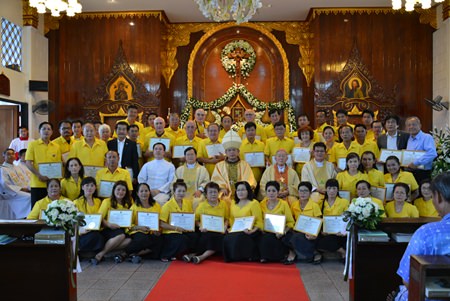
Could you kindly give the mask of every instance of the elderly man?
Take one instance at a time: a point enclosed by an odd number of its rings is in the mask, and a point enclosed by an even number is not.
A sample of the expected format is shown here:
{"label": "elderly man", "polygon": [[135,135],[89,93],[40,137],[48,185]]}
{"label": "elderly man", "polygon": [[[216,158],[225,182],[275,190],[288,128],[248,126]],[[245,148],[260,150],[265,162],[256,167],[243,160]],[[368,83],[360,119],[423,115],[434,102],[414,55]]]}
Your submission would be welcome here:
{"label": "elderly man", "polygon": [[198,158],[199,162],[203,163],[207,169],[210,175],[212,175],[215,165],[219,162],[225,159],[224,151],[221,142],[219,138],[219,126],[215,123],[211,123],[208,128],[209,137],[201,142],[198,153]]}
{"label": "elderly man", "polygon": [[154,121],[155,131],[146,135],[144,142],[144,147],[146,151],[144,156],[148,158],[147,162],[154,159],[154,155],[152,150],[155,143],[161,143],[165,144],[165,150],[164,155],[167,160],[171,161],[171,149],[173,146],[175,141],[175,137],[165,131],[165,120],[161,117],[157,117]]}
{"label": "elderly man", "polygon": [[[130,191],[133,190],[130,174],[127,170],[119,167],[119,156],[118,152],[114,150],[111,150],[106,153],[106,168],[101,169],[97,172],[96,176],[97,188],[99,193],[97,194],[101,197],[110,197],[112,191],[112,187],[115,182],[122,180],[126,182],[128,187]],[[103,184],[106,187],[102,187]],[[104,188],[108,187],[108,189]]]}
{"label": "elderly man", "polygon": [[200,108],[195,111],[194,116],[194,121],[196,125],[196,134],[199,138],[204,139],[208,137],[208,132],[205,130],[208,128],[209,124],[210,123],[205,120],[206,116],[206,111]]}
{"label": "elderly man", "polygon": [[64,162],[66,162],[72,146],[75,140],[74,139],[72,135],[72,124],[69,120],[64,120],[60,122],[58,127],[59,129],[60,136],[57,138],[52,141],[60,146],[60,148],[62,156]]}
{"label": "elderly man", "polygon": [[153,150],[154,160],[146,163],[142,168],[138,176],[138,183],[147,183],[150,187],[152,196],[161,206],[165,204],[170,198],[170,186],[173,181],[175,172],[175,168],[173,164],[164,160],[165,146],[163,143],[154,143]]}
{"label": "elderly man", "polygon": [[[31,197],[29,193],[22,191],[17,187],[6,185],[2,176],[3,172],[0,172],[0,219],[23,219],[27,217],[31,210]],[[0,167],[1,171],[5,167]]]}
{"label": "elderly man", "polygon": [[179,128],[180,124],[180,118],[178,114],[176,113],[170,113],[169,120],[168,119],[169,125],[165,130],[168,133],[172,135],[176,139],[185,135],[185,130]]}
{"label": "elderly man", "polygon": [[194,121],[191,120],[186,122],[185,127],[185,135],[178,137],[175,141],[175,146],[188,146],[188,145],[193,147],[198,151],[199,151],[201,142],[203,140],[195,135],[196,131],[196,125]]}
{"label": "elderly man", "polygon": [[[255,139],[260,141],[265,142],[267,137],[265,132],[264,127],[263,127],[255,123],[256,114],[254,110],[252,109],[247,109],[244,113],[244,118],[246,122],[246,124],[250,122],[254,123],[256,127],[255,138]],[[239,129],[238,133],[242,139],[247,138],[246,135],[246,131],[245,126],[244,126]]]}

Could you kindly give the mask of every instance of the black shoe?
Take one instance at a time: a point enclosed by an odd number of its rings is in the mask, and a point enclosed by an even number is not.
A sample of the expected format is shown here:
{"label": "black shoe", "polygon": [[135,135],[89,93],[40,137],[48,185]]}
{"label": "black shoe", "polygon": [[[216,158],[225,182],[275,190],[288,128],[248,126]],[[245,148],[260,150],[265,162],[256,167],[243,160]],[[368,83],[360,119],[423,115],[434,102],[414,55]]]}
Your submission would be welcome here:
{"label": "black shoe", "polygon": [[141,263],[142,259],[140,256],[136,255],[132,255],[131,257],[130,255],[130,260],[133,264],[137,264]]}
{"label": "black shoe", "polygon": [[313,262],[311,262],[315,265],[317,265],[321,263],[322,261],[322,255],[319,253],[318,253],[314,255]]}
{"label": "black shoe", "polygon": [[115,263],[122,263],[124,258],[123,257],[122,255],[118,254],[119,255],[115,255],[114,258]]}
{"label": "black shoe", "polygon": [[98,265],[99,262],[95,257],[90,259],[90,263],[95,266]]}

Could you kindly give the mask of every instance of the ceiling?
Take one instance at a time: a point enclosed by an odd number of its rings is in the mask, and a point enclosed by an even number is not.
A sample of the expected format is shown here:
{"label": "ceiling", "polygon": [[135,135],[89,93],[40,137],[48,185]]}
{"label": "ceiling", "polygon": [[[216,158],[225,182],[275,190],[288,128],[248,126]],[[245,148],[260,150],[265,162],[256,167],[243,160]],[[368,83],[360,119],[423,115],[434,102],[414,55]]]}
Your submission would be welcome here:
{"label": "ceiling", "polygon": [[[174,23],[181,22],[204,22],[208,21],[200,12],[196,3],[192,0],[79,0],[83,7],[83,12],[129,11],[158,10],[164,11],[170,21]],[[310,8],[333,7],[391,7],[391,0],[262,0],[263,6],[252,19],[252,21],[302,21],[306,19]]]}

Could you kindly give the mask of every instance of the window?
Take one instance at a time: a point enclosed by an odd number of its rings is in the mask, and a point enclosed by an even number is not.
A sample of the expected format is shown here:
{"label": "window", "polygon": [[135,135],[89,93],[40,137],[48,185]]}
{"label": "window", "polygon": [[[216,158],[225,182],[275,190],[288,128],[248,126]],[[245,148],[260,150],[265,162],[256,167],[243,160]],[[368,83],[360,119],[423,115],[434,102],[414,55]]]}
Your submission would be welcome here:
{"label": "window", "polygon": [[18,71],[22,71],[22,28],[6,19],[2,17],[1,22],[1,60],[2,66]]}

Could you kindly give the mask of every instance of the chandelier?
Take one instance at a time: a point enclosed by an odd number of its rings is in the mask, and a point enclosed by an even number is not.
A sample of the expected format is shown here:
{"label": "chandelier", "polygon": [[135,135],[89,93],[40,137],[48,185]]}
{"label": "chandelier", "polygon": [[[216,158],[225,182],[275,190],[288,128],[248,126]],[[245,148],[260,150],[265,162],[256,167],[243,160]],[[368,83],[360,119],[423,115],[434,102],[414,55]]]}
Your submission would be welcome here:
{"label": "chandelier", "polygon": [[82,7],[78,0],[29,0],[30,6],[36,8],[38,13],[44,14],[48,10],[50,11],[52,16],[56,17],[60,16],[60,13],[66,11],[66,15],[71,17],[78,13],[82,13]]}
{"label": "chandelier", "polygon": [[[431,5],[432,1],[430,0],[406,0],[405,3],[405,10],[408,11],[413,11],[416,4],[421,4],[422,9],[427,9],[431,8]],[[392,7],[394,10],[401,9],[402,7],[403,1],[401,0],[392,0]],[[435,3],[440,3],[444,1],[445,0],[434,0]]]}
{"label": "chandelier", "polygon": [[248,22],[262,5],[262,2],[259,0],[194,0],[198,5],[200,10],[205,17],[214,21],[219,22],[234,20],[238,23]]}

